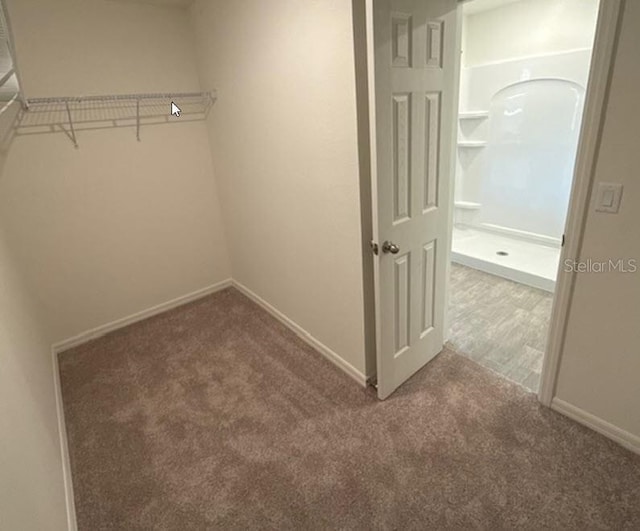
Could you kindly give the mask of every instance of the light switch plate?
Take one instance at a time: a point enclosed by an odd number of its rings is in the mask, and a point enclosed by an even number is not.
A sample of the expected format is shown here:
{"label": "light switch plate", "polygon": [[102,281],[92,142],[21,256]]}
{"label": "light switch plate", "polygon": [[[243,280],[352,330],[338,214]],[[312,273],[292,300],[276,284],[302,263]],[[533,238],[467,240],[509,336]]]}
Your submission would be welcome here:
{"label": "light switch plate", "polygon": [[621,184],[601,182],[598,186],[596,201],[596,212],[618,213],[620,205],[623,187]]}

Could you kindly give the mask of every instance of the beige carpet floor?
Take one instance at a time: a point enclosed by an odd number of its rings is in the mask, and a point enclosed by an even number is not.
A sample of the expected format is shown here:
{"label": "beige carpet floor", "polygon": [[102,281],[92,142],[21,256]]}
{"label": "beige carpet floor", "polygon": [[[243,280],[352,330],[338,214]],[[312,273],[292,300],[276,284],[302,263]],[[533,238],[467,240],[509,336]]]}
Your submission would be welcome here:
{"label": "beige carpet floor", "polygon": [[235,290],[229,289],[111,334],[60,355],[61,375],[78,521],[80,530],[197,529],[640,529],[640,457],[538,404],[534,396],[464,357],[445,351],[384,403],[362,389],[284,327]]}

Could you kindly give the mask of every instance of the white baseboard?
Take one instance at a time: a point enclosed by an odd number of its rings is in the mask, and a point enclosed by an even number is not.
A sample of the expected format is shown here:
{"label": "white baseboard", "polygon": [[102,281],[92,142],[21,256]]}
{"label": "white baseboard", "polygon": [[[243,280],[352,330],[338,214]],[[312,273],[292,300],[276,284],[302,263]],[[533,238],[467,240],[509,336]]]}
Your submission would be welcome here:
{"label": "white baseboard", "polygon": [[52,358],[54,375],[54,387],[56,406],[59,435],[62,462],[63,482],[65,494],[65,499],[67,515],[67,523],[69,531],[77,531],[77,526],[74,495],[69,452],[61,388],[58,358],[56,350],[52,348]]}
{"label": "white baseboard", "polygon": [[82,344],[111,332],[172,309],[196,300],[221,290],[232,285],[232,279],[228,279],[174,299],[141,311],[131,315],[97,327],[86,331],[65,340],[55,343],[52,347],[55,353],[59,353]]}
{"label": "white baseboard", "polygon": [[567,402],[555,397],[551,403],[551,408],[556,411],[597,432],[614,441],[635,453],[640,454],[640,437],[639,437],[612,424]]}
{"label": "white baseboard", "polygon": [[248,288],[242,284],[234,280],[233,284],[238,290],[256,303],[286,326],[299,336],[303,340],[352,378],[359,384],[365,388],[367,384],[367,377],[362,373],[342,358],[335,352],[325,345],[299,325]]}

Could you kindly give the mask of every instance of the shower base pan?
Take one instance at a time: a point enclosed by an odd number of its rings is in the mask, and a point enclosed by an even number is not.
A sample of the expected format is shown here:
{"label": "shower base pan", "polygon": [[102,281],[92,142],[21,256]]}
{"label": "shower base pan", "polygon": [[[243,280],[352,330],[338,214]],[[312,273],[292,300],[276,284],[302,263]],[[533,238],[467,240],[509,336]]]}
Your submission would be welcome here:
{"label": "shower base pan", "polygon": [[456,227],[453,231],[451,261],[523,284],[550,292],[554,291],[557,272],[560,256],[560,249],[542,244],[471,228],[464,228]]}

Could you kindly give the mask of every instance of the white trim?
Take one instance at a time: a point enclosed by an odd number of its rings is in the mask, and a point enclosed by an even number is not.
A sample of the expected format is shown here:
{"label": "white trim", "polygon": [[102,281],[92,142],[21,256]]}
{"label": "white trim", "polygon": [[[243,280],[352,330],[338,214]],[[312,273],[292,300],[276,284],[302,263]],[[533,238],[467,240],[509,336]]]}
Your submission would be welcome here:
{"label": "white trim", "polygon": [[526,231],[494,224],[484,222],[479,225],[468,225],[469,227],[474,228],[488,232],[503,234],[526,241],[534,241],[538,243],[543,244],[549,247],[560,248],[561,246],[561,239],[546,235]]}
{"label": "white trim", "polygon": [[551,408],[556,411],[585,426],[603,435],[635,453],[640,454],[640,437],[624,430],[578,407],[556,397],[554,397],[551,403]]}
{"label": "white trim", "polygon": [[[374,0],[365,0],[366,45],[367,53],[366,61],[367,65],[367,77],[368,87],[367,102],[369,117],[370,168],[372,233],[374,242],[380,242],[378,211],[378,193],[377,134],[376,91],[374,23]],[[375,378],[378,378],[378,369],[381,365],[381,354],[382,334],[380,325],[382,318],[379,289],[380,281],[380,265],[377,255],[370,255],[373,262],[373,284],[369,285],[368,289],[373,290],[374,309],[375,347]]]}
{"label": "white trim", "polygon": [[[450,285],[452,256],[453,230],[457,213],[461,210],[468,211],[477,211],[483,206],[479,203],[469,201],[455,200],[456,188],[457,146],[453,145],[450,154],[451,159],[450,163],[452,184],[449,188],[449,195],[446,199],[449,205],[449,211],[446,221],[447,225],[445,245],[446,261],[444,305],[445,309],[443,323],[443,340],[445,345],[449,340],[450,323],[450,314],[448,310],[450,303]],[[454,67],[455,71],[453,88],[455,96],[454,101],[454,115],[461,116],[460,105],[460,99],[462,64],[462,53],[456,53]],[[461,52],[463,36],[463,11],[459,4],[456,10],[456,52]],[[453,129],[454,139],[457,139],[457,123]],[[485,111],[469,111],[472,113]],[[487,118],[489,113],[486,110]]]}
{"label": "white trim", "polygon": [[604,123],[608,94],[622,11],[622,0],[608,0],[600,2],[593,53],[586,96],[585,107],[574,172],[574,176],[565,230],[566,240],[560,256],[548,341],[543,363],[538,399],[543,405],[551,406],[555,391],[575,281],[575,273],[566,271],[561,265],[567,260],[577,260],[580,254],[587,212],[595,170],[602,128]]}
{"label": "white trim", "polygon": [[313,348],[323,355],[330,361],[365,388],[367,384],[367,377],[357,369],[347,362],[335,352],[321,342],[302,327],[273,306],[240,282],[233,280],[233,286],[250,299],[277,319],[291,330]]}
{"label": "white trim", "polygon": [[77,526],[73,485],[67,436],[60,380],[59,366],[57,352],[52,348],[52,357],[55,399],[58,424],[59,436],[62,462],[63,482],[65,494],[65,499],[67,515],[67,523],[69,531],[77,531]]}
{"label": "white trim", "polygon": [[75,336],[56,343],[52,347],[55,353],[59,353],[82,344],[111,332],[130,325],[153,316],[160,314],[177,307],[204,297],[221,290],[232,285],[232,281],[230,278],[212,285],[141,311],[131,315],[97,327],[83,332]]}

